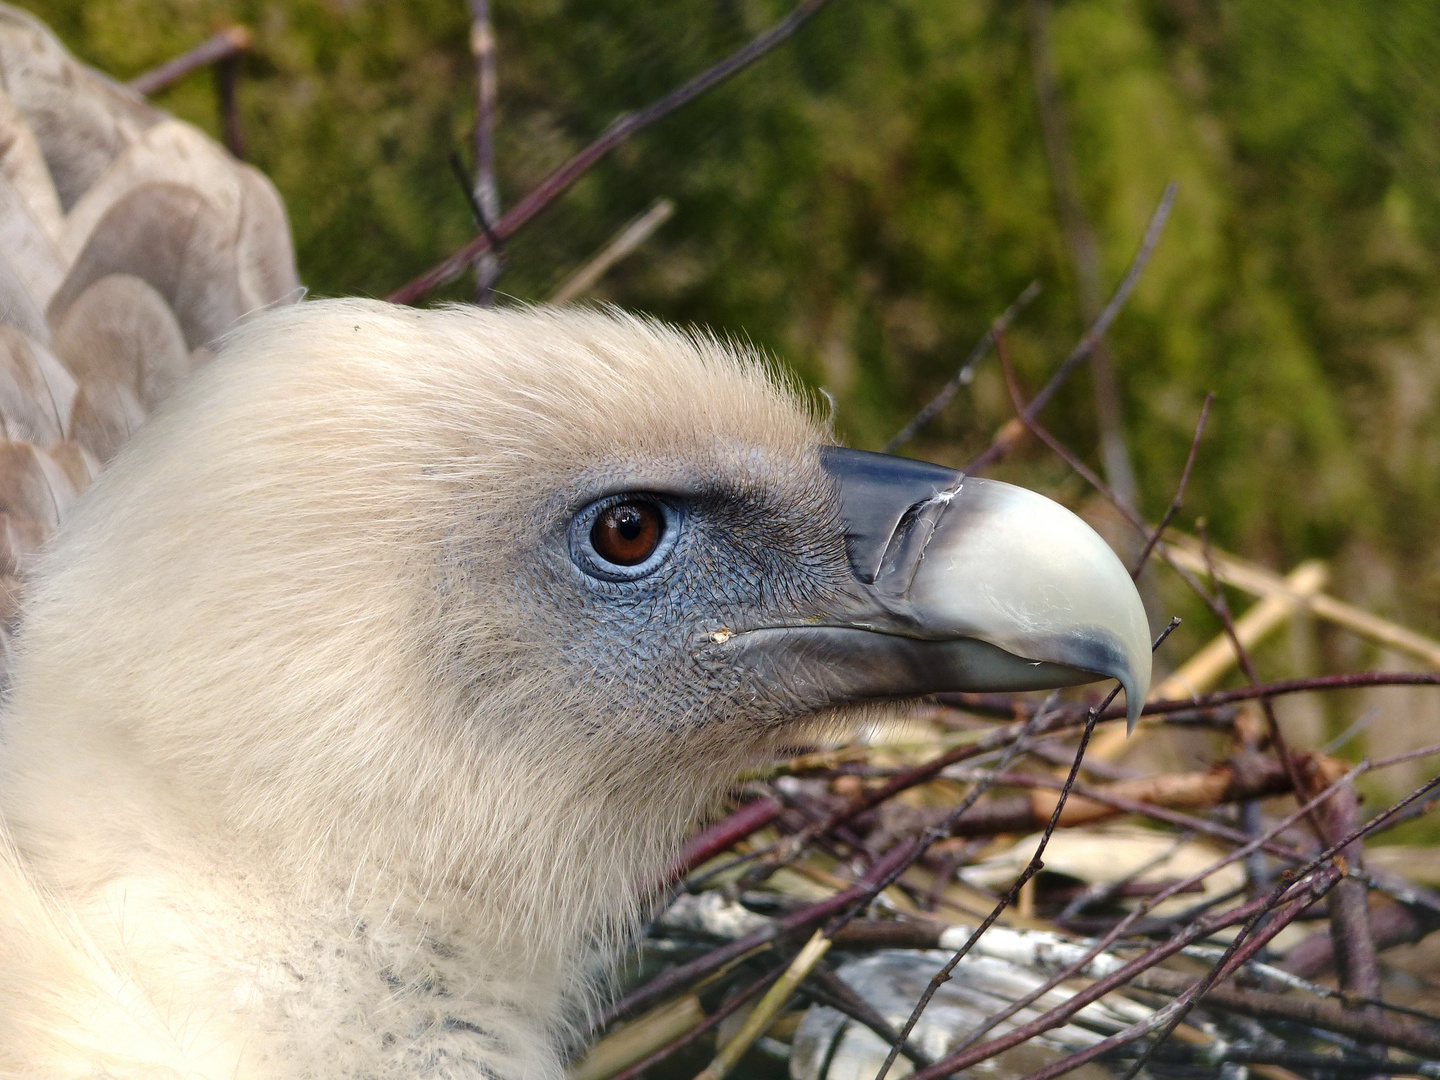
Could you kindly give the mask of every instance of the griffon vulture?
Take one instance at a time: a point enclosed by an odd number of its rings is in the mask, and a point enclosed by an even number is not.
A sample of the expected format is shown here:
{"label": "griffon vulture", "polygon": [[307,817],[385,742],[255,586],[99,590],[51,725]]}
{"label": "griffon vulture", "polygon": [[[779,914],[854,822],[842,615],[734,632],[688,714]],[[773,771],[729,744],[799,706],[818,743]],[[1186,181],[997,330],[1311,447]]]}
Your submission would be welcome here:
{"label": "griffon vulture", "polygon": [[[766,362],[712,338],[613,313],[565,310],[411,310],[352,299],[281,307],[244,322],[129,440],[59,524],[27,585],[0,735],[0,1074],[52,1078],[480,1077],[555,1080],[568,1030],[639,917],[638,881],[654,880],[688,829],[741,769],[811,732],[851,724],[881,701],[965,688],[1042,688],[1109,676],[1123,681],[1132,715],[1144,697],[1151,663],[1144,611],[1120,561],[1077,517],[1035,494],[929,465],[844,449]],[[96,385],[143,416],[148,385],[169,386],[232,317],[285,295],[293,276],[279,207],[264,182],[217,157],[165,156],[197,138],[75,67],[97,134],[63,122],[63,101],[27,92],[10,13],[0,48],[8,99],[0,114],[44,153],[27,174],[52,176],[56,274],[20,289],[10,328],[38,359],[29,385]],[[7,435],[37,460],[76,436],[75,408],[19,428],[5,405]],[[124,339],[140,367],[103,375],[126,295],[150,298],[148,329]],[[156,229],[185,204],[234,244],[166,247]],[[55,69],[71,62],[39,27],[18,20]],[[91,340],[62,364],[45,343]],[[121,299],[77,309],[106,281]]]}

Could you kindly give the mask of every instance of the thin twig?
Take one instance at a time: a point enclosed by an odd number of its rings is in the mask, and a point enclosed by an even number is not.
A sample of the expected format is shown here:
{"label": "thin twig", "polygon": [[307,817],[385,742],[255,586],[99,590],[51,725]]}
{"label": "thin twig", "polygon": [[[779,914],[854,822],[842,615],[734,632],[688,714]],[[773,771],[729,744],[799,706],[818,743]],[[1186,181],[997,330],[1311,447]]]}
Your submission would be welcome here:
{"label": "thin twig", "polygon": [[[821,9],[829,0],[803,0],[790,15],[717,64],[637,112],[619,115],[596,139],[547,176],[493,224],[494,235],[505,241],[551,204],[581,176],[618,145],[735,74],[794,34],[805,21]],[[392,292],[386,299],[396,304],[410,304],[463,273],[476,257],[491,246],[491,237],[482,234],[419,276]]]}
{"label": "thin twig", "polygon": [[[1270,940],[1291,920],[1279,914],[1261,927],[1268,908],[1254,914],[1227,948],[1221,958],[1195,986],[1162,1011],[1171,1013],[1157,1036],[1126,1073],[1125,1080],[1132,1080],[1146,1064],[1155,1047],[1164,1042],[1214,984],[1228,977]],[[1306,871],[1326,860],[1336,860],[1339,864],[1332,887],[1346,881],[1344,851],[1358,849],[1361,839],[1386,818],[1395,814],[1440,784],[1439,775],[1363,827],[1350,829],[1308,864]],[[1092,1058],[1080,1054],[1070,1056],[1077,1059],[1066,1068],[1059,1068],[1068,1059],[1038,1071],[1025,1080],[1050,1080]],[[1282,883],[1271,896],[1276,900],[1288,885],[1288,881]],[[1369,996],[1379,996],[1378,974]],[[1348,776],[1335,790],[1342,792],[1350,781]],[[1124,1032],[1111,1038],[1120,1039]],[[1440,1039],[1434,1045],[1440,1049]],[[1378,1019],[1372,1015],[1367,1020]]]}
{"label": "thin twig", "polygon": [[1163,1046],[1156,1055],[1161,1062],[1200,1070],[1206,1075],[1213,1075],[1217,1067],[1226,1064],[1245,1065],[1270,1065],[1320,1075],[1334,1073],[1366,1075],[1423,1075],[1429,1077],[1440,1075],[1440,1062],[1409,1060],[1400,1061],[1349,1052],[1337,1054],[1300,1051],[1226,1043],[1218,1043],[1202,1047]]}
{"label": "thin twig", "polygon": [[898,1047],[900,1053],[917,1066],[924,1067],[932,1064],[932,1059],[904,1039],[885,1018],[826,965],[820,963],[811,973],[805,985],[805,991],[817,1000],[866,1026],[891,1047]]}
{"label": "thin twig", "polygon": [[[1188,1012],[1189,1007],[1202,991],[1200,983],[1194,988],[1148,1018],[1090,1046],[1084,1050],[1072,1053],[1026,1076],[1022,1080],[1051,1080],[1119,1047],[1139,1039],[1158,1029],[1164,1029],[1166,1037]],[[1276,932],[1300,913],[1323,897],[1341,875],[1334,867],[1317,872],[1313,878],[1301,883],[1296,887],[1282,886],[1282,890],[1298,893],[1279,910],[1274,895],[1263,898],[1263,902],[1250,902],[1254,910],[1247,912],[1246,928],[1274,910],[1276,915],[1261,936],[1274,927]],[[1131,1074],[1146,1063],[1147,1057],[1143,1052]],[[931,1080],[928,1069],[917,1074],[917,1080]],[[1094,986],[1079,996],[1089,997]],[[961,1066],[957,1064],[950,1069],[955,1072]],[[1053,1021],[1042,1030],[1055,1025]],[[994,1042],[1009,1041],[1002,1038]]]}
{"label": "thin twig", "polygon": [[504,243],[492,228],[491,221],[476,195],[459,153],[452,150],[447,159],[476,225],[490,241],[486,254],[503,265],[505,258]]}
{"label": "thin twig", "polygon": [[994,327],[998,325],[1003,330],[1008,328],[1021,311],[1038,296],[1042,288],[1041,282],[1037,279],[1030,283],[1002,313],[994,319],[974,346],[958,370],[926,405],[894,436],[882,448],[882,452],[892,453],[908,442],[945,407],[962,386],[972,382],[975,369],[992,344]]}
{"label": "thin twig", "polygon": [[1176,493],[1162,518],[1155,528],[1131,571],[1132,581],[1138,579],[1156,545],[1181,507],[1184,495],[1196,457],[1201,438],[1214,397],[1213,393],[1206,394]]}
{"label": "thin twig", "polygon": [[[760,1035],[788,997],[788,987],[799,984],[828,951],[836,934],[928,851],[931,845],[950,836],[955,826],[993,784],[993,780],[981,779],[941,823],[924,830],[919,837],[899,844],[869,868],[861,881],[867,887],[851,903],[837,912],[823,928],[818,929],[789,966],[777,985],[756,1008],[747,1022],[717,1053],[715,1058],[697,1080],[720,1080],[754,1039]],[[1025,738],[1023,734],[1006,751],[996,772],[1002,771],[1023,749]],[[908,1039],[913,1022],[900,1033],[900,1040],[891,1046],[891,1061],[899,1052],[899,1045]],[[1030,721],[1029,728],[1033,729],[1043,721],[1043,706]],[[1056,694],[1051,693],[1046,704],[1053,704]],[[995,910],[989,922],[999,915],[1002,909]]]}
{"label": "thin twig", "polygon": [[[1341,990],[1361,998],[1377,998],[1381,996],[1380,974],[1368,906],[1368,887],[1362,879],[1348,877],[1338,884],[1330,900],[1330,925],[1337,973]],[[1328,836],[1342,836],[1354,833],[1359,823],[1359,804],[1353,784],[1347,784],[1336,791],[1323,807],[1322,814]],[[1360,868],[1362,864],[1362,846],[1358,840],[1339,852],[1347,865]],[[1373,1017],[1375,1011],[1373,1006],[1359,1005]]]}
{"label": "thin twig", "polygon": [[[1035,1020],[982,1045],[957,1051],[933,1067],[915,1074],[917,1080],[934,1080],[974,1065],[1068,1020],[1080,1008],[1130,980],[1135,975],[1223,926],[1250,923],[1277,908],[1277,900],[1296,906],[1290,918],[1315,902],[1345,874],[1330,862],[1347,845],[1363,838],[1440,785],[1438,775],[1344,839],[1324,850],[1286,878],[1268,897],[1254,899],[1221,915],[1202,920],[1132,960]],[[1171,1004],[1147,1020],[1076,1054],[1069,1055],[1025,1080],[1048,1080],[1118,1046],[1141,1037],[1173,1020],[1178,1024],[1198,996],[1198,992]],[[1042,992],[1083,970],[1090,961],[1121,935],[1124,923],[1089,948],[1083,957],[1022,1001],[1027,1005]],[[1226,978],[1277,931],[1278,917],[1250,942],[1226,953],[1231,960],[1217,967],[1217,978]],[[1300,818],[1341,784],[1353,779],[1354,770],[1287,817],[1284,828]],[[1141,904],[1126,921],[1179,889],[1180,882]],[[987,1020],[982,1032],[1019,1010],[1014,1003],[1006,1011]],[[1285,893],[1305,887],[1308,880],[1311,897],[1297,896],[1292,903]],[[1243,856],[1260,838],[1226,857],[1227,862]],[[1200,880],[1213,871],[1213,867],[1200,872]],[[1278,836],[1279,828],[1271,827],[1270,834]]]}
{"label": "thin twig", "polygon": [[213,67],[220,124],[223,141],[230,152],[237,160],[244,160],[244,145],[238,99],[238,89],[240,70],[240,54],[242,50],[238,50],[215,61]]}
{"label": "thin twig", "polygon": [[665,197],[655,201],[644,213],[630,222],[618,233],[593,257],[564,283],[549,299],[551,304],[564,304],[589,291],[609,269],[635,251],[666,221],[672,216],[675,208],[674,203]]}
{"label": "thin twig", "polygon": [[[1261,681],[1247,650],[1236,631],[1235,624],[1216,570],[1205,522],[1197,521],[1205,561],[1210,578],[1217,612],[1238,662],[1252,686],[1258,686]],[[1273,703],[1269,697],[1262,696],[1259,701],[1265,719],[1271,747],[1290,777],[1294,796],[1297,801],[1304,801],[1305,790],[1275,713]],[[1306,815],[1306,822],[1322,845],[1326,842],[1326,834],[1314,812]]]}
{"label": "thin twig", "polygon": [[667,882],[684,876],[689,872],[775,820],[784,808],[779,800],[766,796],[746,803],[723,820],[709,827],[691,839],[672,864],[667,875]]}
{"label": "thin twig", "polygon": [[779,978],[783,969],[777,968],[735,994],[702,1022],[679,1037],[642,1060],[609,1078],[609,1080],[634,1080],[654,1065],[660,1063],[719,1025],[727,1018],[763,992]]}
{"label": "thin twig", "polygon": [[[1028,420],[1034,420],[1076,368],[1090,353],[1096,342],[1101,339],[1128,298],[1159,241],[1178,189],[1172,180],[1167,185],[1157,206],[1150,219],[1137,252],[1115,293],[1092,325],[1042,389],[1030,403],[1026,411]],[[997,439],[990,447],[961,470],[974,476],[1004,455],[1007,444]]]}
{"label": "thin twig", "polygon": [[253,38],[249,30],[242,26],[234,25],[218,31],[205,41],[178,57],[131,80],[127,86],[141,95],[149,96],[167,87],[195,70],[238,55],[252,47]]}
{"label": "thin twig", "polygon": [[[937,1080],[977,1064],[1064,1023],[1087,1005],[1125,984],[1136,974],[1177,953],[1192,943],[1227,927],[1244,921],[1268,904],[1270,897],[1250,901],[1216,915],[1203,918],[1165,941],[1160,943],[1074,994],[1063,1003],[1025,1024],[1016,1027],[992,1040],[952,1054],[928,1069],[913,1073],[915,1080]],[[1339,877],[1338,871],[1331,870],[1328,876]]]}
{"label": "thin twig", "polygon": [[1086,888],[1069,902],[1054,921],[1062,927],[1070,919],[1080,914],[1089,906],[1107,902],[1119,895],[1125,885],[1170,861],[1180,849],[1190,843],[1195,834],[1194,830],[1188,830],[1177,837],[1170,846],[1125,874],[1110,881],[1100,881]]}

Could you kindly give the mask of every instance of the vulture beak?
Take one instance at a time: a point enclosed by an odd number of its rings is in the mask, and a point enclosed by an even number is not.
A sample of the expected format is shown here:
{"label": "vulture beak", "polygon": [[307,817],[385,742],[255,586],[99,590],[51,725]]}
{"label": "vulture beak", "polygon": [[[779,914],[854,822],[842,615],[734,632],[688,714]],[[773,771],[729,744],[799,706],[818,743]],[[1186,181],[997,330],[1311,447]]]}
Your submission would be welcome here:
{"label": "vulture beak", "polygon": [[768,676],[800,693],[832,703],[960,691],[1020,691],[1075,685],[1105,677],[1119,679],[1126,692],[1128,722],[1133,729],[1147,694],[1151,671],[1151,641],[1143,604],[1126,568],[1100,536],[1069,510],[1031,491],[912,460],[829,446],[821,451],[821,466],[837,481],[853,584],[841,606],[801,625],[735,636]]}

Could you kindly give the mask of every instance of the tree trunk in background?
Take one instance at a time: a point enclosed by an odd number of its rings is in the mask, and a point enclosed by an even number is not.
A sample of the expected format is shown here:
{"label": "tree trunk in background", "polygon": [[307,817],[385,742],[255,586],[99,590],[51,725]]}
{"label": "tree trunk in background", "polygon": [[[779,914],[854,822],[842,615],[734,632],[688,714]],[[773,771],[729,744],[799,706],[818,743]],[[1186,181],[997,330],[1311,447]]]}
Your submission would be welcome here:
{"label": "tree trunk in background", "polygon": [[[1081,203],[1073,155],[1049,50],[1049,0],[1030,0],[1031,57],[1044,143],[1056,203],[1073,260],[1082,317],[1087,325],[1095,320],[1103,305],[1100,250]],[[1112,490],[1129,508],[1136,509],[1138,493],[1125,438],[1121,397],[1112,360],[1102,339],[1091,352],[1090,363],[1094,381],[1096,412],[1100,434],[1100,454],[1105,477]]]}

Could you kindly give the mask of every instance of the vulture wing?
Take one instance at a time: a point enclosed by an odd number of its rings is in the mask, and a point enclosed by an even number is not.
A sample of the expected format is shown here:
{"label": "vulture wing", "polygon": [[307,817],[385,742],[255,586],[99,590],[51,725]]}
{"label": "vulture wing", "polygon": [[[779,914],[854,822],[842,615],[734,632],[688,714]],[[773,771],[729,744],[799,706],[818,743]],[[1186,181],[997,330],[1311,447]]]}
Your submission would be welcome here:
{"label": "vulture wing", "polygon": [[298,296],[298,283],[285,209],[269,180],[194,128],[147,105],[136,93],[74,60],[46,27],[25,12],[0,4],[0,681],[8,671],[13,631],[28,561],[97,472],[185,374],[206,360],[213,341],[247,313]]}

